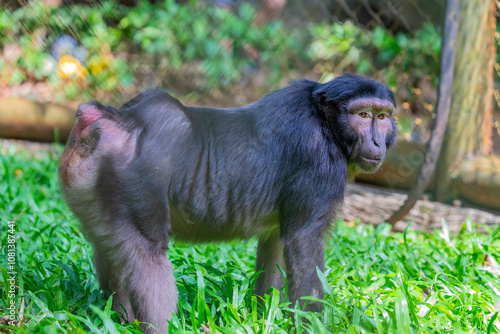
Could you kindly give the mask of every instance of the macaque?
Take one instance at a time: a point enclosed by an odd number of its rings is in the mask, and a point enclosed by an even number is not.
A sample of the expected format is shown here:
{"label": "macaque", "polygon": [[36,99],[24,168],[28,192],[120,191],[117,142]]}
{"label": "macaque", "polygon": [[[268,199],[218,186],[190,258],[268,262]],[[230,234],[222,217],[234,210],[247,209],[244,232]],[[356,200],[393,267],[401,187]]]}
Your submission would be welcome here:
{"label": "macaque", "polygon": [[[324,271],[324,236],[343,204],[345,183],[359,172],[374,172],[379,168],[389,147],[395,143],[396,128],[393,116],[395,105],[394,95],[387,87],[375,81],[347,73],[325,84],[303,79],[243,107],[223,109],[185,106],[161,89],[147,90],[118,108],[94,102],[79,105],[77,119],[59,164],[61,187],[68,205],[81,223],[86,236],[93,246],[95,264],[101,287],[107,296],[114,294],[114,309],[125,312],[130,322],[135,319],[152,324],[163,333],[168,333],[168,320],[177,307],[177,291],[172,266],[166,254],[170,237],[192,243],[258,238],[256,270],[263,270],[256,282],[255,294],[264,295],[270,287],[283,288],[284,280],[278,266],[287,273],[289,300],[313,311],[321,311],[321,303],[304,303],[303,296],[324,297],[316,267]],[[150,333],[157,332],[146,324],[144,330]]]}

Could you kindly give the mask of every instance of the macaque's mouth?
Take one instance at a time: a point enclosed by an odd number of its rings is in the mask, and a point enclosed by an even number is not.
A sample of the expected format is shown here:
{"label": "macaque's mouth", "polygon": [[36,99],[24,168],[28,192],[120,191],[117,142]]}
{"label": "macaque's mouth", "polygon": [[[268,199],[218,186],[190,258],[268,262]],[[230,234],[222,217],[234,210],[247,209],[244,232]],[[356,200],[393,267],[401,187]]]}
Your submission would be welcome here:
{"label": "macaque's mouth", "polygon": [[363,160],[368,162],[371,163],[377,163],[377,164],[381,162],[382,160],[382,158],[374,157],[362,157]]}
{"label": "macaque's mouth", "polygon": [[383,157],[371,156],[358,156],[356,159],[355,164],[359,167],[361,172],[364,173],[372,173],[376,171],[381,166],[383,159]]}

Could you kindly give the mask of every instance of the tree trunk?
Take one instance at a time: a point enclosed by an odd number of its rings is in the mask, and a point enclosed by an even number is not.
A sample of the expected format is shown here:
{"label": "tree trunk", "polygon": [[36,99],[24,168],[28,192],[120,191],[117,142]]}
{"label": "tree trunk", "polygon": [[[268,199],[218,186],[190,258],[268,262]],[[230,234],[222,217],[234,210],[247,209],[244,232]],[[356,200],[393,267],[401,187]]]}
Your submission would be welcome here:
{"label": "tree trunk", "polygon": [[436,182],[436,197],[438,201],[449,201],[455,197],[450,181],[450,176],[453,171],[463,159],[477,155],[486,155],[491,153],[492,143],[493,74],[496,54],[494,37],[496,26],[496,0],[462,0],[461,4],[455,68],[453,86],[451,110],[447,127],[442,151],[438,162]]}

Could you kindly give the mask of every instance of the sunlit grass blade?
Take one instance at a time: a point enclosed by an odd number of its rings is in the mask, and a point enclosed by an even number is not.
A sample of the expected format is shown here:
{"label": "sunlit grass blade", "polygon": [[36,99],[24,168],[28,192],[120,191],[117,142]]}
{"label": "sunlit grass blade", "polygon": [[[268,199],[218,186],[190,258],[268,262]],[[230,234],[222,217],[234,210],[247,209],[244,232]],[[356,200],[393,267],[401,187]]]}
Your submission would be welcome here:
{"label": "sunlit grass blade", "polygon": [[[493,331],[494,329],[497,334],[500,329],[500,328],[497,327],[499,326],[495,326],[495,321],[497,319],[499,312],[497,311],[491,318],[488,325],[487,330],[487,334],[495,333]],[[497,328],[495,330],[494,326],[495,327]]]}
{"label": "sunlit grass blade", "polygon": [[404,334],[410,334],[410,320],[408,306],[404,293],[401,289],[396,290],[395,308],[396,320],[398,332]]}

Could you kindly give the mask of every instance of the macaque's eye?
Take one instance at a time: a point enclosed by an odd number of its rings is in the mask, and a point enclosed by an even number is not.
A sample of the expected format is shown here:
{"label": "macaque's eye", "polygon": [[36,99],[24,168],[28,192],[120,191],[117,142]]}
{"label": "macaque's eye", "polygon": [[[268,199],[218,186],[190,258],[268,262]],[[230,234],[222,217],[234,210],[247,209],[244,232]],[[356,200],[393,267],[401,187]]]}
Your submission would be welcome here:
{"label": "macaque's eye", "polygon": [[359,116],[363,118],[367,118],[371,116],[370,115],[368,112],[363,112],[365,111],[361,112],[360,111]]}
{"label": "macaque's eye", "polygon": [[377,116],[377,118],[382,120],[388,117],[388,115],[384,113],[379,113]]}

